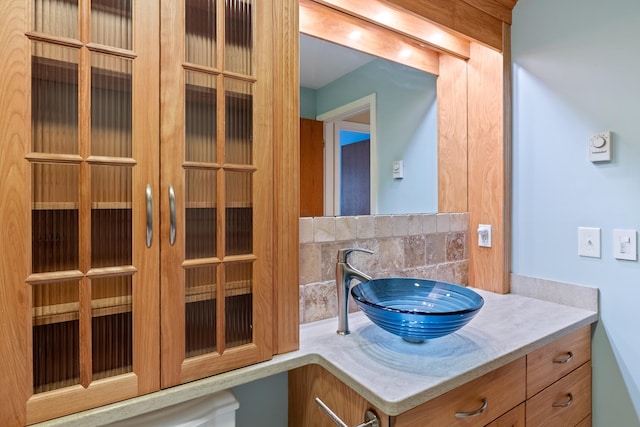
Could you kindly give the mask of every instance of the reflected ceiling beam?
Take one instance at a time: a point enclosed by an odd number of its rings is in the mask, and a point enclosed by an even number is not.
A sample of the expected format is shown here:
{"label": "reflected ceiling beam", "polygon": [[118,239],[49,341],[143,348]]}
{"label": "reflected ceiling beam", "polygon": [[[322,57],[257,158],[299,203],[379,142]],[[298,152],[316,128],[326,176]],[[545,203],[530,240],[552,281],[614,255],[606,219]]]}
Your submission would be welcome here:
{"label": "reflected ceiling beam", "polygon": [[437,75],[439,74],[439,53],[420,45],[413,39],[380,27],[380,26],[310,0],[300,0],[299,11],[299,24],[301,33],[333,42]]}
{"label": "reflected ceiling beam", "polygon": [[420,44],[442,52],[451,54],[465,60],[469,58],[470,46],[469,40],[446,31],[439,26],[423,18],[393,6],[386,2],[379,0],[315,0],[318,2],[390,30],[412,39]]}

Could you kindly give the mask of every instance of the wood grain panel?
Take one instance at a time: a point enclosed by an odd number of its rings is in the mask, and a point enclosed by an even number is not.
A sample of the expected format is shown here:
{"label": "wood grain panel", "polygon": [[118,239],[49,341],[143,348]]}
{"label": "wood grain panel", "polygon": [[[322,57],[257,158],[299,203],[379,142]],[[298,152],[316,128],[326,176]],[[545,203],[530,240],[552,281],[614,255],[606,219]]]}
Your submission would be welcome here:
{"label": "wood grain panel", "polygon": [[[484,425],[525,401],[525,358],[523,357],[482,376],[398,416],[392,425],[396,427],[459,426]],[[456,418],[455,413],[475,410],[482,405],[483,399],[487,399],[487,406],[485,411],[472,418]]]}
{"label": "wood grain panel", "polygon": [[[174,59],[183,57],[184,31],[181,25],[184,21],[184,7],[179,7],[178,2],[162,2],[160,18],[162,30],[160,34],[161,46],[160,81],[160,108],[161,120],[160,130],[161,160],[160,189],[158,196],[161,212],[169,212],[168,187],[173,184],[177,192],[182,194],[184,184],[180,178],[182,156],[180,151],[184,138],[184,112],[182,108],[185,102],[184,77],[180,62]],[[181,258],[185,248],[184,237],[176,239],[175,245],[164,244],[161,253],[161,302],[162,306],[161,325],[161,388],[180,383],[181,377],[180,367],[184,358],[185,324],[184,306],[185,298],[181,284],[183,280]],[[168,242],[169,230],[169,220],[163,219],[160,225],[160,232],[158,238],[164,242]],[[184,212],[184,197],[176,197],[176,212]],[[183,235],[179,229],[177,235]]]}
{"label": "wood grain panel", "polygon": [[[160,107],[158,102],[147,102],[143,100],[159,100],[159,71],[152,72],[148,70],[159,70],[159,52],[157,47],[159,42],[160,20],[159,6],[155,3],[151,5],[132,2],[135,25],[138,30],[134,32],[134,45],[138,54],[134,70],[133,101],[133,157],[140,160],[133,170],[133,180],[135,184],[132,203],[134,212],[138,213],[133,220],[133,249],[135,265],[138,271],[133,278],[133,355],[133,370],[138,379],[137,393],[144,394],[160,388],[160,289],[158,285],[160,278],[160,237],[159,228],[160,208],[158,200],[161,196],[158,179],[160,163],[159,149],[157,142],[160,138]],[[154,220],[152,248],[146,248],[145,239],[146,219],[142,212],[146,212],[145,187],[151,183],[153,200],[152,213]]]}
{"label": "wood grain panel", "polygon": [[500,1],[496,0],[461,0],[466,3],[473,6],[494,17],[506,23],[511,24],[512,18],[512,8]]}
{"label": "wood grain panel", "polygon": [[512,204],[512,137],[513,133],[512,126],[512,82],[511,59],[511,28],[509,24],[503,23],[503,75],[502,79],[503,89],[503,178],[504,185],[503,196],[504,199],[502,208],[503,212],[504,223],[502,227],[503,235],[503,258],[502,262],[503,272],[503,289],[510,289],[511,271],[511,262]]}
{"label": "wood grain panel", "polygon": [[591,358],[591,346],[590,333],[591,327],[587,326],[573,333],[555,341],[539,349],[532,352],[527,355],[527,399],[552,383],[584,363]]}
{"label": "wood grain panel", "polygon": [[[274,99],[275,83],[273,76],[275,53],[272,41],[280,37],[275,37],[273,1],[261,0],[255,7],[254,30],[256,34],[253,56],[255,63],[253,72],[256,77],[254,107],[253,111],[254,131],[253,141],[262,141],[262,145],[254,142],[253,153],[253,160],[257,170],[254,174],[253,183],[254,214],[253,221],[253,252],[257,258],[254,263],[253,288],[253,342],[256,346],[255,357],[248,363],[242,362],[242,356],[235,357],[233,353],[222,355],[236,361],[235,368],[270,359],[273,355],[274,333],[275,289],[281,285],[274,274],[273,263],[280,257],[275,257],[275,205],[280,202],[275,193],[274,168],[278,160],[273,155],[282,148],[275,146]],[[288,214],[298,218],[298,211]],[[250,346],[244,346],[233,349],[237,351]],[[297,200],[296,192],[289,196]],[[247,348],[247,355],[252,355],[252,350]],[[297,127],[297,119],[292,126]],[[298,146],[296,138],[293,145]]]}
{"label": "wood grain panel", "polygon": [[[439,62],[437,53],[427,48],[420,47],[415,41],[381,28],[373,24],[319,4],[311,0],[300,0],[300,32],[315,37],[322,39],[406,65],[437,75]],[[352,35],[358,31],[360,35],[356,40]]]}
{"label": "wood grain panel", "polygon": [[441,73],[437,79],[438,107],[438,212],[467,212],[468,208],[467,199],[468,184],[467,179],[467,67],[466,61],[444,54],[440,56],[440,67]]}
{"label": "wood grain panel", "polygon": [[295,350],[299,347],[299,274],[298,258],[299,248],[299,82],[299,62],[298,58],[299,30],[298,0],[274,0],[274,33],[279,37],[274,37],[273,70],[274,81],[273,106],[274,199],[273,256],[274,308],[273,315],[274,353],[282,353]]}
{"label": "wood grain panel", "polygon": [[592,427],[592,416],[591,414],[586,417],[579,423],[575,426],[578,427]]}
{"label": "wood grain panel", "polygon": [[498,293],[509,293],[509,282],[505,279],[508,267],[504,264],[505,254],[505,242],[508,238],[504,232],[505,219],[504,215],[505,193],[503,117],[504,113],[503,82],[503,58],[500,53],[476,43],[472,43],[471,50],[472,55],[468,63],[469,94],[468,129],[469,193],[469,230],[476,230],[479,224],[492,224],[492,248],[478,247],[477,233],[471,231],[469,246],[469,282],[472,286]]}
{"label": "wood grain panel", "polygon": [[233,369],[242,366],[246,366],[254,363],[261,358],[262,349],[252,344],[231,348],[225,351],[224,356],[217,353],[210,353],[186,359],[182,365],[181,381],[184,383],[207,377]]}
{"label": "wood grain panel", "polygon": [[418,2],[414,0],[386,0],[391,4],[410,12],[414,13],[431,21],[495,49],[501,52],[502,46],[502,21],[461,0],[434,0]]}
{"label": "wood grain panel", "polygon": [[498,3],[512,10],[515,6],[518,0],[494,0]]}
{"label": "wood grain panel", "polygon": [[440,27],[418,16],[410,14],[389,5],[381,0],[370,0],[365,2],[357,0],[315,0],[315,1],[332,7],[413,39],[427,45],[436,50],[466,59],[469,57],[469,41],[463,38],[444,30]]}
{"label": "wood grain panel", "polygon": [[300,121],[300,217],[307,217],[324,216],[324,162],[323,164],[324,153],[323,122],[314,120],[301,118]]}
{"label": "wood grain panel", "polygon": [[31,386],[30,321],[31,289],[23,280],[29,275],[31,259],[29,234],[26,230],[31,230],[30,211],[30,199],[24,195],[30,187],[30,170],[28,162],[23,159],[29,150],[27,134],[30,125],[29,102],[30,94],[27,90],[30,78],[29,71],[28,40],[23,35],[27,27],[26,21],[28,14],[23,0],[7,0],[0,7],[0,106],[0,175],[3,181],[0,190],[0,241],[5,242],[5,249],[0,257],[0,317],[2,328],[0,336],[0,356],[6,373],[0,377],[0,426],[23,426],[26,421],[26,401],[31,393]]}
{"label": "wood grain panel", "polygon": [[380,421],[380,427],[389,427],[389,420],[383,413],[377,410],[362,397],[319,365],[307,365],[307,366],[289,371],[288,377],[289,385],[289,409],[288,420],[289,426],[302,427],[335,427],[335,423],[322,411],[315,401],[316,397],[320,398],[331,410],[349,426],[360,425],[364,420],[364,413],[369,409],[374,409]]}
{"label": "wood grain panel", "polygon": [[525,427],[525,403],[522,403],[515,408],[511,410],[486,426],[487,427]]}
{"label": "wood grain panel", "polygon": [[78,408],[90,408],[100,406],[114,401],[114,390],[117,390],[119,400],[135,397],[138,393],[137,379],[135,374],[132,373],[93,382],[86,389],[79,385],[36,395],[27,402],[28,412],[27,423],[34,423],[78,412]]}
{"label": "wood grain panel", "polygon": [[533,426],[545,426],[554,427],[575,426],[591,413],[592,401],[591,362],[589,361],[581,366],[571,373],[534,396],[526,402],[526,424]]}

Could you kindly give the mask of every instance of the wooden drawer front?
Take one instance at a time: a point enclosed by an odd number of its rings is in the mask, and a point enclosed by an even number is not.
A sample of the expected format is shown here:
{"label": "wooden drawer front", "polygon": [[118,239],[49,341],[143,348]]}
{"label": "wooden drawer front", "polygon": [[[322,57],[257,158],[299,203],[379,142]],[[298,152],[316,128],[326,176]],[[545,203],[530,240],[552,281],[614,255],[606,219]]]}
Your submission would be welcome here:
{"label": "wooden drawer front", "polygon": [[[524,401],[525,397],[525,358],[523,357],[513,362],[459,387],[396,417],[389,425],[396,427],[459,426],[484,426]],[[464,418],[457,418],[455,413],[472,411],[482,407],[483,399],[487,399],[488,404],[483,412],[477,415]]]}
{"label": "wooden drawer front", "polygon": [[485,427],[525,427],[525,403],[522,403],[515,408],[511,410],[494,421]]}
{"label": "wooden drawer front", "polygon": [[[526,425],[531,426],[559,427],[574,426],[578,424],[591,413],[591,362],[589,361],[576,370],[533,397],[526,402]],[[564,402],[567,406],[559,406]]]}
{"label": "wooden drawer front", "polygon": [[575,426],[576,427],[592,427],[592,417],[590,413],[588,416]]}
{"label": "wooden drawer front", "polygon": [[543,347],[534,351],[527,355],[527,398],[531,397],[540,391],[587,361],[591,358],[590,345],[590,326],[587,326],[565,337],[550,343]]}

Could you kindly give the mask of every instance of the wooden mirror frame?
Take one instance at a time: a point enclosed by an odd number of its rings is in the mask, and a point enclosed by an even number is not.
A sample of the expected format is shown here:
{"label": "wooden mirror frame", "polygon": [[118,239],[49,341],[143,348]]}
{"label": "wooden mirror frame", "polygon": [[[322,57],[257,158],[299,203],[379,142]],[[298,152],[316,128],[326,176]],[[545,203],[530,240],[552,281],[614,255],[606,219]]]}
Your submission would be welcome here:
{"label": "wooden mirror frame", "polygon": [[[509,52],[511,11],[517,0],[433,0],[422,2],[398,0],[360,2],[352,0],[299,0],[299,29],[302,33],[354,48],[438,75],[438,212],[469,212],[469,285],[498,293],[509,293],[510,243],[510,59]],[[493,248],[479,248],[475,231],[480,223],[493,225]],[[357,41],[349,37],[356,29],[363,34]],[[403,49],[413,49],[409,57],[399,54]]]}

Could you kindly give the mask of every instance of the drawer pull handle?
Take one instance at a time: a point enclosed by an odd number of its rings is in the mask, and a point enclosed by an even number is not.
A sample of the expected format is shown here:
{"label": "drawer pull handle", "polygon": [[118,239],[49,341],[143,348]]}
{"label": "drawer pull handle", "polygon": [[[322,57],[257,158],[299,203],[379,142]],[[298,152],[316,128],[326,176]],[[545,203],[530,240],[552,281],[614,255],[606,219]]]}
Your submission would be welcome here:
{"label": "drawer pull handle", "polygon": [[481,406],[477,409],[472,411],[466,412],[456,412],[455,415],[456,418],[466,418],[476,416],[481,414],[487,409],[488,405],[488,400],[487,398],[483,398],[483,402]]}
{"label": "drawer pull handle", "polygon": [[562,408],[570,406],[573,402],[573,397],[571,393],[566,394],[567,400],[563,402],[556,402],[551,405],[554,407]]}
{"label": "drawer pull handle", "polygon": [[566,363],[570,362],[573,358],[573,354],[570,350],[565,356],[561,356],[554,359],[553,358],[553,363],[563,364]]}
{"label": "drawer pull handle", "polygon": [[[333,412],[318,396],[315,399],[316,402],[322,410],[335,424],[341,427],[348,427],[348,425]],[[380,425],[377,415],[371,410],[367,410],[365,414],[365,422],[360,424],[355,427],[379,427]]]}

